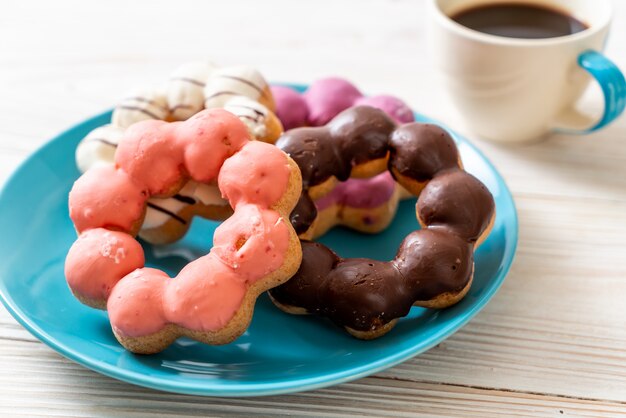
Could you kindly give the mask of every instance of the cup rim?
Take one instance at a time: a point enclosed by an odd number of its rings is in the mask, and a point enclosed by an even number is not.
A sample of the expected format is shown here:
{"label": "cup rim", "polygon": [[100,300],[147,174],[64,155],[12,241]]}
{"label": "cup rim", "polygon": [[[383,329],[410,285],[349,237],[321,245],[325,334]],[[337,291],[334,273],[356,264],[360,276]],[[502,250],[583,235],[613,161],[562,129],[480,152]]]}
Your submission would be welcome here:
{"label": "cup rim", "polygon": [[[431,7],[434,9],[435,18],[448,29],[458,33],[464,37],[481,42],[495,45],[518,46],[548,46],[559,45],[580,40],[591,36],[606,28],[612,19],[613,11],[613,6],[611,0],[605,0],[604,5],[607,9],[606,14],[601,21],[582,31],[572,34],[563,36],[548,38],[530,38],[532,39],[507,37],[484,33],[467,27],[455,21],[442,11],[439,4],[439,0],[430,0]],[[505,3],[505,0],[494,0],[494,3]]]}

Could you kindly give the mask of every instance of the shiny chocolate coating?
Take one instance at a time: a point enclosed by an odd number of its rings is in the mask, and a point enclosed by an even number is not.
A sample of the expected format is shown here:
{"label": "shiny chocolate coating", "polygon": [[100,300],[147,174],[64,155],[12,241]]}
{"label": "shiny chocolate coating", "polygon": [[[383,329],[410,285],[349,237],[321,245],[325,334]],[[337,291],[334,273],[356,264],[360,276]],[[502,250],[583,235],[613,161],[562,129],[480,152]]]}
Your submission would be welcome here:
{"label": "shiny chocolate coating", "polygon": [[390,138],[390,167],[394,167],[399,173],[412,179],[421,182],[429,180],[437,173],[443,170],[458,167],[459,155],[455,144],[449,133],[442,128],[433,124],[412,123],[401,126],[393,132]]}
{"label": "shiny chocolate coating", "polygon": [[343,111],[324,127],[310,127],[298,128],[287,131],[278,139],[276,146],[288,154],[298,165],[302,173],[303,189],[300,200],[291,215],[292,225],[298,234],[305,233],[317,216],[317,210],[312,200],[306,192],[308,188],[322,183],[333,176],[343,182],[350,177],[352,166],[387,157],[389,136],[395,128],[395,123],[381,110],[367,106],[361,106]]}
{"label": "shiny chocolate coating", "polygon": [[353,166],[386,157],[388,152],[388,137],[395,128],[395,124],[384,112],[370,106],[361,106],[343,111],[326,125],[321,127],[310,127],[298,128],[287,131],[278,139],[276,146],[291,156],[301,169],[304,188],[311,187],[322,183],[332,176],[343,182],[349,178]]}
{"label": "shiny chocolate coating", "polygon": [[473,251],[476,242],[489,226],[495,212],[493,197],[481,182],[461,169],[458,150],[450,134],[440,127],[432,124],[412,123],[397,127],[381,110],[361,106],[345,110],[323,127],[294,129],[283,134],[276,145],[291,156],[301,168],[303,179],[303,193],[291,216],[292,223],[298,233],[304,233],[316,218],[317,212],[308,192],[309,187],[321,184],[333,176],[342,181],[347,180],[354,166],[389,156],[388,167],[405,188],[413,182],[425,184],[418,198],[416,212],[424,229],[413,232],[404,239],[392,261],[384,262],[362,258],[342,259],[320,243],[302,242],[303,261],[297,274],[286,283],[269,291],[273,299],[282,306],[303,308],[309,313],[325,316],[338,325],[360,331],[374,331],[396,319],[405,316],[414,304],[443,306],[455,303],[470,282],[473,274]]}
{"label": "shiny chocolate coating", "polygon": [[441,172],[428,182],[420,194],[417,204],[417,211],[423,224],[431,229],[445,229],[471,242],[475,242],[488,226],[495,209],[495,205],[491,194],[483,183],[470,174],[462,170],[454,169]]}
{"label": "shiny chocolate coating", "polygon": [[297,234],[305,233],[315,220],[317,216],[317,208],[313,200],[306,191],[302,190],[300,197],[290,216],[290,221]]}
{"label": "shiny chocolate coating", "polygon": [[360,258],[342,259],[322,244],[302,241],[303,261],[296,275],[286,283],[269,291],[273,298],[283,304],[305,308],[307,312],[325,316],[340,326],[347,326],[353,329],[367,331],[401,317],[406,316],[413,305],[422,301],[427,301],[443,293],[460,291],[465,288],[472,276],[473,262],[473,245],[456,236],[445,232],[426,229],[413,232],[405,238],[395,258],[388,262]]}
{"label": "shiny chocolate coating", "polygon": [[333,176],[342,182],[348,179],[354,166],[389,156],[389,168],[393,167],[400,174],[418,182],[429,181],[437,172],[458,167],[459,156],[455,143],[447,131],[435,124],[410,123],[396,128],[395,122],[379,109],[367,106],[358,106],[345,110],[339,114],[325,126],[298,128],[287,131],[278,139],[276,146],[290,155],[301,169],[303,181],[303,191],[300,202],[291,214],[291,222],[298,234],[304,233],[310,226],[317,215],[316,208],[306,192],[310,187],[321,184]]}

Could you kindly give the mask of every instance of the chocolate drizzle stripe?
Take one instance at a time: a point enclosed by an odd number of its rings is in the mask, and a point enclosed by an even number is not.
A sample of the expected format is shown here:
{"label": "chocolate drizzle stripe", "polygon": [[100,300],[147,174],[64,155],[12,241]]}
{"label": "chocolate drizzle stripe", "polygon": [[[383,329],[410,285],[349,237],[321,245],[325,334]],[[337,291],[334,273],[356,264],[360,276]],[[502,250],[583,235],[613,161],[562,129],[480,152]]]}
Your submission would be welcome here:
{"label": "chocolate drizzle stripe", "polygon": [[174,77],[169,79],[172,81],[181,81],[185,82],[201,87],[205,87],[206,83],[190,78],[186,77]]}
{"label": "chocolate drizzle stripe", "polygon": [[135,101],[152,105],[165,111],[168,111],[167,107],[164,106],[150,99],[144,98],[146,97],[137,96],[135,97],[126,98],[125,101]]}
{"label": "chocolate drizzle stripe", "polygon": [[149,202],[147,202],[147,206],[160,212],[165,213],[184,225],[186,225],[187,221],[175,213],[168,210],[153,203]]}
{"label": "chocolate drizzle stripe", "polygon": [[261,94],[263,94],[264,89],[258,86],[249,80],[240,77],[223,74],[218,74],[214,76],[217,78],[225,78],[237,81],[251,87],[257,91]]}
{"label": "chocolate drizzle stripe", "polygon": [[241,118],[245,119],[250,120],[257,123],[260,121],[258,117],[247,115],[236,115],[240,118]]}
{"label": "chocolate drizzle stripe", "polygon": [[229,102],[228,107],[230,107],[246,109],[253,111],[256,115],[260,117],[264,117],[267,116],[266,113],[263,112],[250,106],[239,104],[230,104]]}
{"label": "chocolate drizzle stripe", "polygon": [[146,115],[154,119],[160,120],[162,118],[149,111],[146,109],[137,106],[121,105],[120,105],[116,108],[120,109],[137,111]]}
{"label": "chocolate drizzle stripe", "polygon": [[96,138],[91,138],[88,140],[99,142],[112,147],[117,148],[118,146],[119,145],[115,143],[108,140],[104,138],[98,137],[94,137]]}
{"label": "chocolate drizzle stripe", "polygon": [[170,112],[173,112],[179,109],[191,109],[194,107],[190,105],[181,104],[177,104],[179,105],[174,106],[169,109]]}
{"label": "chocolate drizzle stripe", "polygon": [[230,95],[237,96],[241,94],[236,92],[230,91],[220,91],[218,92],[213,94],[205,98],[205,102],[213,98],[218,97],[224,95]]}
{"label": "chocolate drizzle stripe", "polygon": [[192,205],[196,203],[196,200],[193,198],[189,196],[185,196],[180,194],[176,194],[171,197],[174,198],[174,199],[187,204]]}

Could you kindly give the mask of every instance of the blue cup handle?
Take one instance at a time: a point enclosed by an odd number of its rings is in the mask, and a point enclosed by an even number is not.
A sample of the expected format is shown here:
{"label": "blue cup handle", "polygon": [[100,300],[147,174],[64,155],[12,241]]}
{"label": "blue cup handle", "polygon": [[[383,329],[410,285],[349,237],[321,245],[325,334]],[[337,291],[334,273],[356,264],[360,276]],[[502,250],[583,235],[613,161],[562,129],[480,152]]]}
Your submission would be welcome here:
{"label": "blue cup handle", "polygon": [[617,66],[610,60],[600,53],[592,50],[587,50],[579,55],[578,60],[578,65],[589,73],[598,83],[601,88],[604,95],[604,112],[600,120],[595,121],[589,116],[580,113],[573,109],[568,110],[560,116],[555,129],[556,132],[569,134],[587,134],[598,130],[606,126],[622,114],[626,106],[626,81],[624,76]]}

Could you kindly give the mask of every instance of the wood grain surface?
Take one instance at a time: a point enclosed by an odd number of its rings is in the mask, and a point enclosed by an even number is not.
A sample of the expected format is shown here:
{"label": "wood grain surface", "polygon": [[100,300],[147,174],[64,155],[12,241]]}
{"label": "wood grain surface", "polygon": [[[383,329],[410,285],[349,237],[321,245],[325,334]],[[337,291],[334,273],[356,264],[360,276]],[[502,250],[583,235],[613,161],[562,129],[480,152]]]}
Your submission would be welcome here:
{"label": "wood grain surface", "polygon": [[[0,183],[4,182],[21,161],[50,138],[80,120],[110,107],[134,85],[158,82],[181,62],[207,57],[224,64],[248,63],[257,66],[272,81],[306,82],[328,75],[346,76],[367,92],[398,94],[419,111],[440,120],[468,136],[496,165],[512,190],[520,216],[520,241],[515,263],[501,290],[484,310],[462,330],[430,351],[378,375],[330,388],[291,395],[241,399],[215,399],[167,394],[133,386],[97,374],[69,361],[36,340],[0,307],[0,416],[102,416],[106,417],[252,415],[340,416],[345,415],[491,417],[559,416],[626,417],[626,117],[602,131],[585,137],[556,136],[538,145],[505,147],[484,142],[469,133],[447,97],[430,62],[426,26],[428,22],[426,0],[407,0],[290,2],[286,0],[189,1],[37,1],[3,2],[0,17]],[[605,53],[626,70],[626,3],[616,1],[613,30]],[[597,87],[590,88],[580,106],[587,111],[601,112],[603,100]]]}

